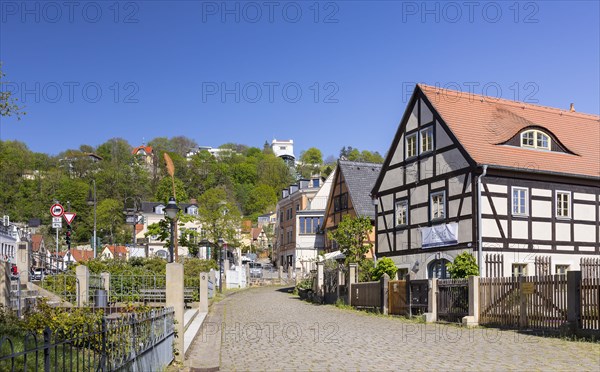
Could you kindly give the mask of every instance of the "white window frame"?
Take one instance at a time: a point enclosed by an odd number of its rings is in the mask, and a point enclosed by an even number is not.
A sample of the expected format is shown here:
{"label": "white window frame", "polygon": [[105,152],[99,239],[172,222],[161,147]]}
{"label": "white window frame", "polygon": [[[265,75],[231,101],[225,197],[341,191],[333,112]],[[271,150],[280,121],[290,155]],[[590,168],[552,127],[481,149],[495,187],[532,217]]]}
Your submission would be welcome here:
{"label": "white window frame", "polygon": [[[433,126],[429,126],[429,127],[419,130],[419,149],[421,154],[424,153],[430,152],[434,150],[434,141],[433,130]],[[423,141],[426,137],[422,136],[424,132],[430,132],[431,134],[431,142],[429,143],[430,147],[427,149],[423,149],[424,142]]]}
{"label": "white window frame", "polygon": [[[511,190],[511,212],[513,216],[528,216],[529,214],[529,189],[525,187],[512,187]],[[520,208],[518,212],[514,212],[515,204],[514,191],[523,191],[525,192],[524,201],[524,212],[520,212]],[[518,206],[521,207],[521,205]]]}
{"label": "white window frame", "polygon": [[[540,130],[532,129],[524,131],[520,134],[520,147],[531,148],[546,150],[551,151],[551,136],[546,133]],[[523,142],[524,136],[530,133],[533,134],[533,144],[524,144]],[[538,138],[543,138],[544,136],[547,140],[547,146],[542,146],[538,144]]]}
{"label": "white window frame", "polygon": [[[445,190],[442,191],[432,192],[429,199],[430,203],[430,220],[433,221],[441,220],[445,219],[447,215],[446,200],[446,194]],[[442,202],[441,204],[442,208],[443,216],[434,217],[434,197],[438,196],[439,195],[443,196],[442,197]]]}
{"label": "white window frame", "polygon": [[[407,226],[409,222],[408,209],[408,201],[406,200],[400,200],[395,203],[395,209],[394,214],[395,226]],[[403,222],[399,222],[398,217],[399,217],[399,213],[401,210],[404,217],[404,221]]]}
{"label": "white window frame", "polygon": [[[570,191],[556,190],[555,193],[554,201],[555,207],[555,214],[556,218],[565,219],[571,219],[572,217],[572,195]],[[563,215],[559,214],[559,194],[562,195],[568,195],[568,198],[567,215]]]}
{"label": "white window frame", "polygon": [[[568,271],[570,270],[570,265],[566,264],[556,264],[555,267],[555,274],[558,275],[564,275],[566,276]],[[564,267],[564,273],[559,272],[559,268],[563,269]]]}
{"label": "white window frame", "polygon": [[[513,263],[511,266],[511,273],[512,277],[527,276],[528,274],[528,264],[526,263]],[[517,268],[521,268],[521,270],[516,270],[522,272],[518,275],[515,275],[515,269],[519,269]]]}
{"label": "white window frame", "polygon": [[[405,141],[405,151],[406,159],[412,158],[417,156],[418,154],[418,148],[419,144],[418,137],[418,132],[417,134],[416,132],[406,136]],[[414,153],[412,156],[409,152],[409,139],[411,139],[414,138],[414,144],[413,151],[414,149]]]}

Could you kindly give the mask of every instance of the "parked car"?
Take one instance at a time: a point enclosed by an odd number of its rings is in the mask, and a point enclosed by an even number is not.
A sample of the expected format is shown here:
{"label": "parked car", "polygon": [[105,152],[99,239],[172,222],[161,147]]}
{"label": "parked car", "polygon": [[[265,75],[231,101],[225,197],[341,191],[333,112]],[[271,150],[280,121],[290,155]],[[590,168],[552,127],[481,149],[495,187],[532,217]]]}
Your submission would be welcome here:
{"label": "parked car", "polygon": [[263,272],[262,265],[259,263],[251,262],[250,264],[249,262],[250,277],[253,278],[258,278],[262,277],[262,270]]}
{"label": "parked car", "polygon": [[40,281],[43,279],[44,275],[42,269],[36,269],[35,271],[34,269],[31,279],[34,281]]}

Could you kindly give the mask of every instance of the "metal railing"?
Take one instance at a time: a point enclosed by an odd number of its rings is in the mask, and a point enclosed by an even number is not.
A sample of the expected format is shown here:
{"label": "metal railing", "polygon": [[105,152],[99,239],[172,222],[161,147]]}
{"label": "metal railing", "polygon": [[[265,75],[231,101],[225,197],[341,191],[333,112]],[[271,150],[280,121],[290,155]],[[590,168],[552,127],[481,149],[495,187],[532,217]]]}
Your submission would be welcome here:
{"label": "metal railing", "polygon": [[103,317],[100,322],[85,325],[66,331],[53,332],[48,328],[39,333],[28,333],[20,337],[0,337],[0,370],[59,371],[100,371],[164,369],[173,359],[174,319],[173,307],[136,314],[127,314],[117,317]]}

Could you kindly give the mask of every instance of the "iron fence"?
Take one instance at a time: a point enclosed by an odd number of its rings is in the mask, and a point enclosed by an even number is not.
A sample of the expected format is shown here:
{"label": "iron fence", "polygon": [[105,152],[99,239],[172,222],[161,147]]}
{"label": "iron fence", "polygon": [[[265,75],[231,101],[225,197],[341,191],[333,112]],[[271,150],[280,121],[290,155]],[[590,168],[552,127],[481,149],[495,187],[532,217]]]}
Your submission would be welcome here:
{"label": "iron fence", "polygon": [[40,371],[106,371],[127,370],[132,371],[163,370],[173,360],[174,316],[173,307],[142,313],[105,317],[99,322],[85,325],[68,330],[60,330],[53,333],[48,327],[41,333],[28,333],[20,337],[11,337],[3,336],[0,340],[0,370],[5,371],[25,370]]}
{"label": "iron fence", "polygon": [[80,302],[78,298],[79,288],[80,283],[75,274],[65,273],[61,273],[61,274],[44,276],[39,283],[40,287],[57,295],[63,300],[75,306],[81,306]]}

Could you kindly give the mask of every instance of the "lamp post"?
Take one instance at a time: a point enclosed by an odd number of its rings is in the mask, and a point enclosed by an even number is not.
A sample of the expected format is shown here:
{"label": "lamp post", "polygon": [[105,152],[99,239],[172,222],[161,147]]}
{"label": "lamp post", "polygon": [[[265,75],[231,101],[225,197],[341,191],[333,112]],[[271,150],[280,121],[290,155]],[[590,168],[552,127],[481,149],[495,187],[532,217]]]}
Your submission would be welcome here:
{"label": "lamp post", "polygon": [[[95,180],[92,180],[93,186],[93,188],[91,189],[88,197],[87,204],[94,207],[94,218],[93,237],[93,241],[92,245],[93,249],[93,257],[96,258],[97,256],[97,196],[96,185]],[[92,195],[92,190],[93,189],[93,198]]]}
{"label": "lamp post", "polygon": [[224,242],[223,238],[219,238],[218,240],[219,254],[218,253],[219,259],[219,293],[222,293],[222,280],[223,262],[223,254],[222,249],[223,251]]}
{"label": "lamp post", "polygon": [[[138,215],[140,210],[141,204],[141,199],[138,197],[126,197],[124,204],[125,205],[126,223],[133,226],[132,234],[133,244],[134,249],[136,246],[136,227],[138,220]],[[127,208],[127,201],[132,199],[132,208]]]}
{"label": "lamp post", "polygon": [[171,263],[173,262],[174,245],[175,233],[175,224],[178,211],[179,213],[179,208],[177,205],[174,197],[170,197],[166,207],[165,208],[165,214],[170,220],[171,236],[169,248],[169,258],[168,262]]}

